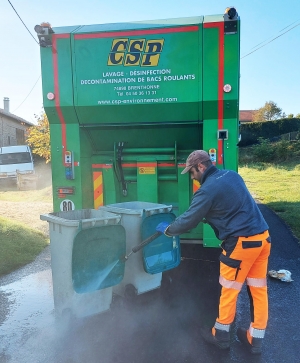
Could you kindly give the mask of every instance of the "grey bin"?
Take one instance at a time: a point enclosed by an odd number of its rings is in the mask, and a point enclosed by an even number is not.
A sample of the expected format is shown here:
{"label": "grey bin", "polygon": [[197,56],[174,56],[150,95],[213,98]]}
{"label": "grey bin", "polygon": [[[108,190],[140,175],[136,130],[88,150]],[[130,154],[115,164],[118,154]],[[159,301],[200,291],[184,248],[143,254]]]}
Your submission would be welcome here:
{"label": "grey bin", "polygon": [[[75,291],[72,278],[72,261],[73,241],[79,231],[94,229],[100,227],[119,224],[121,218],[120,215],[114,214],[104,210],[83,209],[64,212],[60,212],[40,215],[40,219],[49,222],[51,261],[53,288],[53,293],[55,309],[56,314],[62,314],[66,311],[71,311],[76,317],[82,317],[96,314],[109,309],[112,301],[112,286],[102,289],[80,294]],[[125,232],[124,234],[124,252],[125,250]]]}
{"label": "grey bin", "polygon": [[[141,226],[144,218],[161,213],[168,213],[172,211],[172,206],[168,205],[147,202],[133,201],[135,202],[128,202],[112,204],[99,208],[99,210],[110,212],[121,216],[121,225],[125,228],[126,234],[126,255],[130,253],[133,247],[141,243]],[[144,271],[142,252],[140,250],[139,252],[131,254],[125,264],[125,270],[124,277],[121,283],[113,287],[113,292],[119,295],[124,296],[133,294],[131,287],[135,288],[134,294],[141,294],[160,287],[162,278],[162,273],[150,274]],[[155,229],[152,233],[156,233]]]}

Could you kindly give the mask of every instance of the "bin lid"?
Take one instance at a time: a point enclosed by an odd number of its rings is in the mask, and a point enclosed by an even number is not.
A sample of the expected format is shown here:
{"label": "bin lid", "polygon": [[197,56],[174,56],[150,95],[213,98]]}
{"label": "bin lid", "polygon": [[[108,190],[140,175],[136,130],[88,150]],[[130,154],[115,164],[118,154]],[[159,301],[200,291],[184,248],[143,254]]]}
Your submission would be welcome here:
{"label": "bin lid", "polygon": [[64,211],[40,215],[40,219],[56,224],[62,225],[68,227],[76,227],[85,228],[96,227],[109,224],[116,224],[120,222],[121,216],[114,214],[104,210],[88,209],[82,209],[78,210]]}
{"label": "bin lid", "polygon": [[[143,248],[143,260],[144,268],[147,273],[154,274],[168,270],[176,267],[180,264],[181,258],[180,241],[179,236],[169,237],[163,234]],[[142,223],[141,230],[142,240],[144,240],[153,234],[157,225],[162,222],[172,223],[176,218],[173,213],[161,213],[159,214],[155,214],[145,218]]]}
{"label": "bin lid", "polygon": [[141,217],[145,215],[147,216],[158,213],[164,213],[172,211],[172,206],[170,205],[161,204],[149,202],[131,201],[132,202],[127,202],[111,204],[101,207],[99,209],[114,213],[121,214],[130,214],[137,215]]}
{"label": "bin lid", "polygon": [[96,227],[80,230],[74,238],[72,256],[72,271],[73,287],[76,293],[88,293],[110,287],[119,284],[122,280],[124,275],[125,263],[124,257],[126,253],[126,236],[124,227],[120,225],[108,225],[104,226]]}

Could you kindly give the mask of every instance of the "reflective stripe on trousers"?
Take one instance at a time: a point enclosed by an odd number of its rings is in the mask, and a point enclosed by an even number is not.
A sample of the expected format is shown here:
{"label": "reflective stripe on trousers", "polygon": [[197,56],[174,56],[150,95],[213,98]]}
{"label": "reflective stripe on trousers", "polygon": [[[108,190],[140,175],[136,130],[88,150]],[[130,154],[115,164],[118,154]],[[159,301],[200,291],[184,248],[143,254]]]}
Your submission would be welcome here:
{"label": "reflective stripe on trousers", "polygon": [[236,311],[236,303],[238,295],[245,281],[247,282],[247,289],[250,299],[251,321],[251,330],[248,331],[250,336],[258,335],[264,331],[266,327],[268,318],[268,301],[266,280],[268,259],[270,252],[270,242],[268,230],[263,233],[248,237],[239,237],[232,249],[231,253],[227,255],[224,249],[220,257],[220,277],[219,281],[222,287],[219,305],[219,316],[215,321],[225,326],[229,325],[233,322]]}
{"label": "reflective stripe on trousers", "polygon": [[220,330],[228,332],[230,331],[230,324],[222,324],[218,322],[215,322],[214,328]]}
{"label": "reflective stripe on trousers", "polygon": [[249,329],[247,331],[247,338],[251,345],[253,337],[254,338],[259,339],[263,339],[265,334],[265,329],[257,329],[253,328],[252,324],[251,322]]}

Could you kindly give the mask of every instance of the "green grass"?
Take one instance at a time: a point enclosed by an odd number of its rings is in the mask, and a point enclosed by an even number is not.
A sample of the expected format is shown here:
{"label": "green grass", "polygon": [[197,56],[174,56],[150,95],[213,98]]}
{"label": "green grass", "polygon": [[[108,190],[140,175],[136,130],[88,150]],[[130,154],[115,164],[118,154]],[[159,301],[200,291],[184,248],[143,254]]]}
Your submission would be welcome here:
{"label": "green grass", "polygon": [[[300,239],[300,188],[299,184],[300,178],[300,159],[298,154],[294,152],[294,157],[287,159],[289,161],[268,163],[264,162],[253,162],[252,152],[252,148],[243,148],[240,153],[240,161],[239,172],[244,179],[250,191],[254,198],[276,212],[290,227],[297,238]],[[34,260],[38,254],[42,251],[49,241],[41,232],[28,228],[24,225],[10,221],[0,217],[0,275],[6,274]],[[11,201],[35,201],[52,202],[52,190],[50,185],[42,189],[30,191],[17,191],[14,187],[5,191],[0,191],[0,200]]]}
{"label": "green grass", "polygon": [[276,163],[265,163],[261,162],[242,164],[239,167],[239,173],[244,179],[248,188],[255,199],[267,206],[278,214],[292,230],[295,236],[300,240],[300,188],[299,184],[300,178],[300,165],[299,160],[291,160],[286,162]]}
{"label": "green grass", "polygon": [[40,232],[29,228],[19,223],[13,222],[5,218],[0,217],[0,276],[8,273],[24,265],[33,261],[36,257],[48,244],[48,238]]}
{"label": "green grass", "polygon": [[0,191],[0,200],[4,201],[21,202],[19,201],[26,202],[48,202],[52,203],[52,187],[48,186],[42,189],[34,190],[19,191],[14,185],[13,187],[7,188],[1,188]]}

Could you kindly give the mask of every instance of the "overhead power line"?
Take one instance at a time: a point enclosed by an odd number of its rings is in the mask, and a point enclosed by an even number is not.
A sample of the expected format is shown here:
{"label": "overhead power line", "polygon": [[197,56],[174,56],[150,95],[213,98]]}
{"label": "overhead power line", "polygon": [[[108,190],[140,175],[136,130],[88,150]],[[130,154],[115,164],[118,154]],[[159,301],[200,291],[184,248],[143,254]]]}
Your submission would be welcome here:
{"label": "overhead power line", "polygon": [[[272,38],[276,35],[272,35],[274,36],[269,37],[263,41],[257,44],[253,47],[250,50],[254,49],[258,47],[262,44],[263,44],[269,40],[270,39],[274,39]],[[296,19],[298,20],[294,21],[290,24],[286,26],[277,33],[279,33],[283,32],[283,31],[299,21],[300,19]]]}
{"label": "overhead power line", "polygon": [[38,41],[35,39],[34,35],[33,35],[25,24],[24,22],[16,10],[12,4],[10,0],[8,0],[9,3],[15,12],[16,14],[19,18],[29,33],[38,45],[39,45]]}
{"label": "overhead power line", "polygon": [[[269,37],[268,38],[256,45],[249,50],[251,50],[256,48],[262,44],[263,44],[274,37],[275,35]],[[284,30],[288,28],[299,21],[300,19],[297,19],[297,20],[286,26],[277,33],[280,33]]]}
{"label": "overhead power line", "polygon": [[[252,51],[240,58],[242,59],[246,57],[260,49],[270,43],[277,39],[283,35],[287,33],[295,28],[300,25],[300,22],[294,26],[283,33],[271,39],[271,40],[264,44]],[[288,27],[283,28],[285,29]],[[260,44],[262,44],[261,42]]]}
{"label": "overhead power line", "polygon": [[300,20],[300,19],[297,19],[297,20],[290,24],[284,28],[279,31],[281,32],[289,27],[294,24],[298,21]]}
{"label": "overhead power line", "polygon": [[31,93],[35,87],[41,77],[41,75],[40,75],[34,85],[31,89],[27,96],[25,98],[22,102],[17,108],[13,110],[13,113],[18,109],[20,108],[23,103],[24,103]]}

